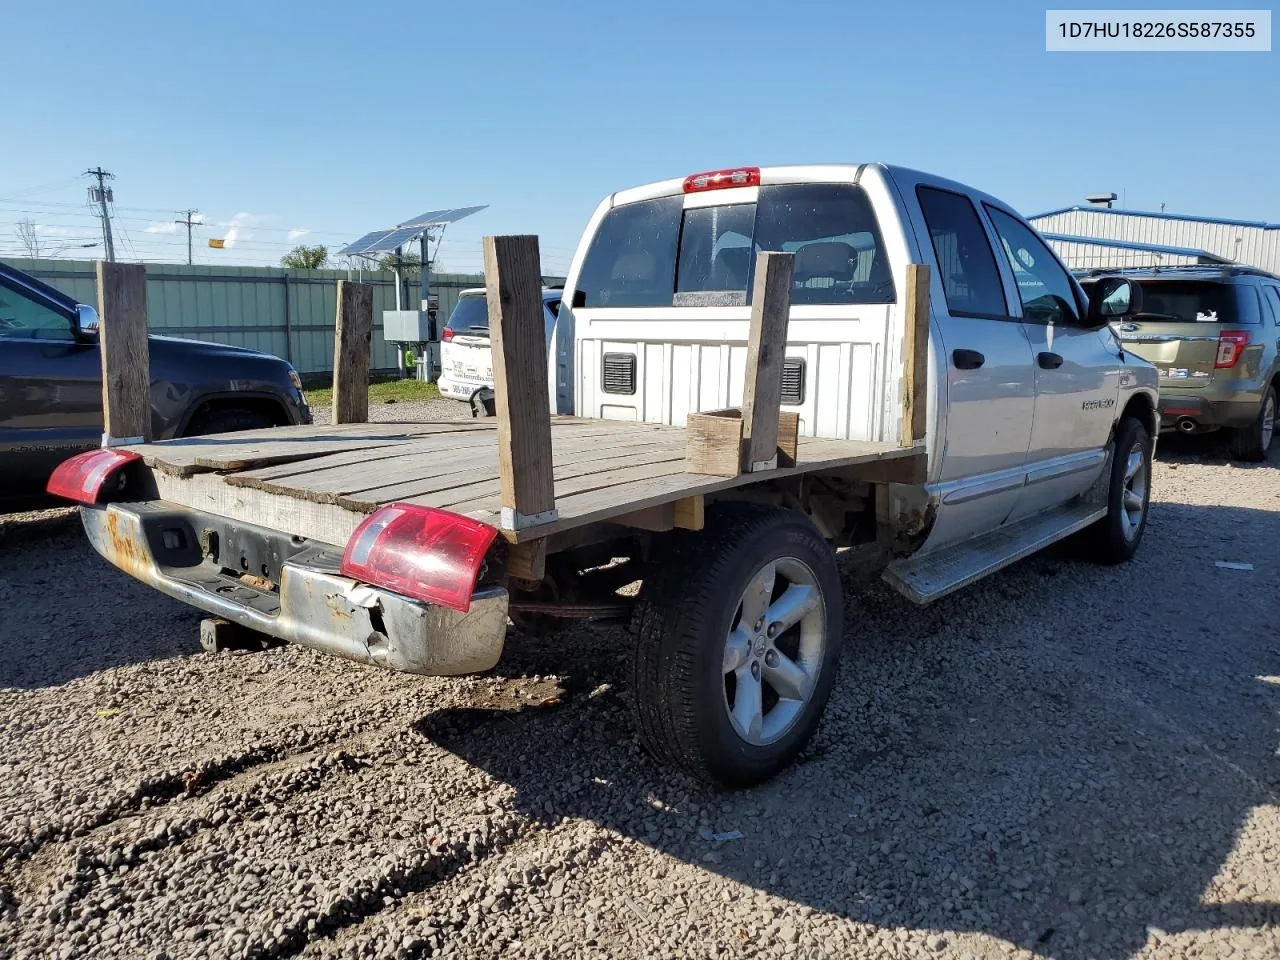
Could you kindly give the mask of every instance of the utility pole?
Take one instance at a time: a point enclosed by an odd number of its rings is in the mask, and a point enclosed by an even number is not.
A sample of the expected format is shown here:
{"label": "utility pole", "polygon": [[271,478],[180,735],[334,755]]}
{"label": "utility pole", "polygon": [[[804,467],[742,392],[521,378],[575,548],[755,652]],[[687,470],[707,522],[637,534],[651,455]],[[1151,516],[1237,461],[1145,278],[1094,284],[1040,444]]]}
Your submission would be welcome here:
{"label": "utility pole", "polygon": [[192,229],[195,222],[192,217],[199,212],[193,209],[189,209],[184,212],[185,219],[174,221],[178,224],[185,224],[187,229],[188,241],[188,265],[193,265],[192,244]]}
{"label": "utility pole", "polygon": [[113,174],[100,167],[86,171],[83,175],[95,177],[98,184],[96,188],[89,187],[89,197],[91,202],[96,201],[100,207],[100,214],[102,221],[105,252],[108,262],[115,262],[115,256],[109,213],[107,205],[108,201],[113,200],[112,192],[105,184],[105,180],[114,178]]}

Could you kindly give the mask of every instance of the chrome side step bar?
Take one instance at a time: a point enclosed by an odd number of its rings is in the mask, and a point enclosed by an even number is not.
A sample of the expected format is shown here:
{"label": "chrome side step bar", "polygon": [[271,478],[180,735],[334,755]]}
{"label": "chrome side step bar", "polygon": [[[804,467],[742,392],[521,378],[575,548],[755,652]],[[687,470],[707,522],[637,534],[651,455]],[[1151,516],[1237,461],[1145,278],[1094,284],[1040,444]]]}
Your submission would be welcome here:
{"label": "chrome side step bar", "polygon": [[923,605],[974,582],[1046,547],[1088,526],[1106,515],[1107,509],[1095,502],[1075,501],[968,540],[919,557],[907,557],[892,562],[883,573],[884,580],[913,602]]}

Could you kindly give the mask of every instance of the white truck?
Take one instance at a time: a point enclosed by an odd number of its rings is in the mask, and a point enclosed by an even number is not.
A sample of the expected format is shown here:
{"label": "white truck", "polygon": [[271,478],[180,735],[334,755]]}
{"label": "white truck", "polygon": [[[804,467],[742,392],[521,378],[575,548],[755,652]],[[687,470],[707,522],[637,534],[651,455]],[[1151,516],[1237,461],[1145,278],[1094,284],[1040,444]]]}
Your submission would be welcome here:
{"label": "white truck", "polygon": [[[530,630],[563,617],[631,617],[634,696],[641,735],[656,756],[715,783],[740,786],[766,779],[792,760],[813,734],[826,703],[844,640],[838,548],[881,557],[886,580],[918,603],[930,601],[1073,533],[1096,561],[1115,564],[1134,554],[1146,525],[1158,403],[1156,370],[1118,344],[1107,323],[1139,309],[1140,290],[1122,276],[1098,281],[1090,300],[1032,228],[1005,203],[960,184],[897,167],[867,164],[732,169],[669,180],[616,193],[602,202],[587,227],[567,278],[546,373],[551,399],[550,448],[517,471],[509,445],[539,419],[503,398],[545,362],[535,266],[520,297],[490,276],[490,325],[514,323],[504,311],[527,299],[524,368],[505,354],[520,328],[501,326],[496,444],[491,421],[283,429],[232,435],[218,448],[171,442],[101,452],[55,476],[59,491],[82,502],[85,528],[98,551],[128,572],[213,614],[283,639],[394,669],[446,675],[489,668],[508,640],[508,618]],[[792,254],[784,354],[774,408],[800,435],[785,458],[780,431],[776,455],[715,476],[693,454],[693,413],[760,403],[753,378],[776,361],[760,343],[762,286],[753,275],[761,250]],[[535,473],[554,484],[554,506],[532,515],[510,506]],[[642,580],[635,602],[619,588]]]}

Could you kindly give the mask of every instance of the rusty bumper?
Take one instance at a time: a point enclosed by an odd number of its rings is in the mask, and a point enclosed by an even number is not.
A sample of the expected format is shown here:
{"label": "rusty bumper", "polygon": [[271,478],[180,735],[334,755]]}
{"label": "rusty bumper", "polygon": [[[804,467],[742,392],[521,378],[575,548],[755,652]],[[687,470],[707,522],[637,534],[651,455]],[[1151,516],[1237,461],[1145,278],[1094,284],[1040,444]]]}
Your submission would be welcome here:
{"label": "rusty bumper", "polygon": [[[109,562],[157,590],[207,612],[280,639],[324,652],[398,671],[429,675],[457,675],[488,670],[498,662],[506,636],[508,593],[501,587],[478,590],[467,613],[420,602],[351,580],[338,574],[340,551],[330,545],[311,543],[160,501],[82,507],[82,521],[92,545]],[[228,567],[230,556],[218,557],[210,542],[220,529],[224,539],[235,539],[241,568],[247,555],[254,557],[252,572],[236,576]]]}

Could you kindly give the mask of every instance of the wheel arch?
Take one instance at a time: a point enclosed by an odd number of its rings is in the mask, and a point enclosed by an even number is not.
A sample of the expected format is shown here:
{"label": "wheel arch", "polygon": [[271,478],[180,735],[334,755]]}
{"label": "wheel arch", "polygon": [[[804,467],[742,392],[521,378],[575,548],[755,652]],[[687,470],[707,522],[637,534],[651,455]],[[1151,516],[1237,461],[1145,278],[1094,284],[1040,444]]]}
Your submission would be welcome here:
{"label": "wheel arch", "polygon": [[1146,425],[1152,437],[1156,437],[1159,432],[1160,417],[1156,402],[1147,392],[1136,392],[1126,403],[1116,423],[1130,415]]}
{"label": "wheel arch", "polygon": [[284,403],[277,395],[263,391],[248,392],[222,392],[203,395],[187,408],[175,436],[187,436],[192,426],[202,418],[219,411],[238,409],[248,410],[264,416],[275,426],[284,426],[293,423]]}

